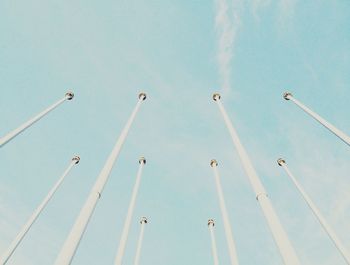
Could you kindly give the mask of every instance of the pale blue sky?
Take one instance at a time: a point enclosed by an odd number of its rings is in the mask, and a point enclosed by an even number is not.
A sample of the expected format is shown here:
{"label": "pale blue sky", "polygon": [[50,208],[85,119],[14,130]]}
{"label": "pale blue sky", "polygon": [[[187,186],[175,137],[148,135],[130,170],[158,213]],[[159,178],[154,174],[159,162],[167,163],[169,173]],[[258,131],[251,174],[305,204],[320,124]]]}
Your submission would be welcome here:
{"label": "pale blue sky", "polygon": [[345,244],[350,250],[349,148],[291,103],[282,99],[282,93],[288,89],[301,101],[345,132],[350,133],[349,109],[350,61],[350,2],[345,0],[330,1],[266,0],[243,1],[227,0],[229,18],[236,17],[235,32],[229,76],[231,84],[229,91],[223,91],[218,62],[218,33],[215,27],[215,5],[213,1],[139,1],[46,1],[0,1],[0,121],[0,135],[4,135],[63,96],[71,88],[77,96],[64,104],[0,150],[0,252],[4,251],[28,217],[65,169],[74,153],[81,155],[81,162],[71,173],[11,259],[10,265],[47,265],[53,263],[114,143],[136,103],[138,93],[143,90],[149,95],[140,110],[74,260],[73,265],[101,265],[113,263],[137,170],[139,156],[144,155],[147,159],[123,264],[132,264],[139,230],[139,218],[143,215],[149,217],[141,260],[143,265],[212,265],[209,232],[206,225],[208,218],[214,218],[217,224],[215,228],[221,264],[228,264],[229,260],[213,177],[209,162],[214,157],[218,161],[240,262],[245,265],[276,265],[282,262],[219,112],[211,97],[216,90],[223,93],[223,102],[234,123],[279,216],[303,264],[334,265],[345,264],[281,168],[277,166],[276,159],[282,156]]}

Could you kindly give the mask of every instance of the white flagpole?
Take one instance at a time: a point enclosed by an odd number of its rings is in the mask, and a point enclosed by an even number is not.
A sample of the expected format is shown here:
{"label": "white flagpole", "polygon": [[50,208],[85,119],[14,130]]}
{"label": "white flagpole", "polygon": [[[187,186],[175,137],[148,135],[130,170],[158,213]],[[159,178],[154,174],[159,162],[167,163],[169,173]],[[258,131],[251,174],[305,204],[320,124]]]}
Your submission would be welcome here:
{"label": "white flagpole", "polygon": [[135,257],[134,265],[139,265],[140,258],[142,246],[144,234],[144,230],[145,226],[148,222],[147,218],[146,217],[142,217],[140,221],[141,227],[141,228],[138,241],[136,254]]}
{"label": "white flagpole", "polygon": [[45,198],[33,213],[12,242],[5,253],[4,253],[0,259],[0,264],[2,265],[6,264],[14,252],[25,236],[39,216],[48,203],[62,183],[65,178],[68,174],[74,165],[79,163],[80,159],[80,157],[78,156],[74,156],[71,162],[68,167],[50,191]]}
{"label": "white flagpole", "polygon": [[343,257],[345,259],[346,263],[350,265],[350,254],[343,244],[342,243],[334,231],[327,222],[325,218],[322,215],[317,207],[300,185],[296,179],[287,166],[285,160],[281,158],[277,160],[277,162],[286,172],[308,205],[316,217],[323,228],[335,245]]}
{"label": "white flagpole", "polygon": [[0,147],[4,146],[4,145],[10,141],[25,130],[45,116],[47,114],[60,105],[67,100],[72,100],[74,96],[75,95],[71,92],[67,92],[64,97],[37,115],[20,126],[16,129],[10,132],[6,135],[4,137],[0,138]]}
{"label": "white flagpole", "polygon": [[282,226],[276,213],[258,176],[254,168],[246,151],[243,146],[237,133],[222,104],[220,99],[220,95],[216,93],[213,96],[214,101],[216,101],[223,117],[239,156],[243,167],[247,175],[253,189],[255,193],[256,198],[260,204],[260,205],[275,241],[278,247],[282,257],[285,265],[299,265],[300,263],[295,251],[285,231]]}
{"label": "white flagpole", "polygon": [[214,265],[219,265],[219,261],[218,258],[216,242],[215,238],[214,229],[215,223],[213,219],[209,219],[208,221],[208,225],[210,233],[211,238],[212,252],[214,263]]}
{"label": "white flagpole", "polygon": [[216,160],[211,160],[210,164],[213,169],[214,173],[217,191],[219,199],[220,208],[223,220],[225,233],[228,246],[229,253],[230,255],[231,265],[237,265],[239,264],[237,256],[236,249],[232,233],[232,231],[226,206],[220,179],[219,173],[217,168],[218,164]]}
{"label": "white flagpole", "polygon": [[85,203],[77,219],[58,256],[56,260],[55,265],[70,265],[73,258],[83,235],[85,231],[89,221],[93,213],[97,203],[103,191],[105,185],[109,177],[110,173],[124,143],[130,128],[139,109],[141,105],[142,101],[146,99],[146,93],[140,93],[138,102],[115,145],[112,151],[99,175],[92,189],[90,194]]}
{"label": "white flagpole", "polygon": [[307,107],[299,101],[293,97],[293,95],[289,92],[285,92],[283,96],[285,98],[284,99],[293,101],[293,102],[308,114],[326,128],[348,145],[350,146],[350,137],[340,130],[313,111]]}
{"label": "white flagpole", "polygon": [[121,265],[124,254],[125,249],[130,226],[133,213],[139,188],[142,174],[143,168],[146,163],[146,159],[142,156],[139,161],[139,169],[137,175],[135,184],[133,190],[125,222],[120,241],[117,253],[115,260],[115,265]]}

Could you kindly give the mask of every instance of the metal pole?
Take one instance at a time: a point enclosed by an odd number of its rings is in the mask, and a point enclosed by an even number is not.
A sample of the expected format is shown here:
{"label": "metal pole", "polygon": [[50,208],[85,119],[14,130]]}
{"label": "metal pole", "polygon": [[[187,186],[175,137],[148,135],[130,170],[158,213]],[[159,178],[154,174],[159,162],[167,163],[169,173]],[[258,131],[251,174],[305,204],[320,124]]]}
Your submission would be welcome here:
{"label": "metal pole", "polygon": [[45,116],[47,114],[53,110],[67,100],[72,100],[74,96],[75,95],[71,92],[67,92],[64,97],[37,115],[20,126],[16,129],[10,132],[6,135],[4,137],[0,138],[0,147],[4,146],[4,145],[10,141],[25,130]]}
{"label": "metal pole", "polygon": [[300,185],[296,179],[287,166],[285,160],[281,158],[277,160],[277,162],[286,172],[308,205],[318,220],[321,225],[335,245],[343,257],[345,259],[346,263],[350,265],[350,255],[348,251],[342,243],[334,231],[330,226],[322,215],[319,210],[314,203],[306,193]]}
{"label": "metal pole", "polygon": [[219,199],[220,208],[223,220],[225,233],[229,252],[231,263],[231,265],[237,265],[239,264],[237,256],[236,249],[233,237],[233,235],[231,227],[227,210],[225,202],[222,188],[219,173],[217,168],[218,164],[216,160],[211,160],[210,164],[213,169],[214,173],[217,191]]}
{"label": "metal pole", "polygon": [[214,265],[219,265],[219,261],[218,258],[216,242],[215,238],[214,229],[215,223],[213,219],[209,219],[208,221],[208,225],[210,233],[211,238],[212,252],[214,263]]}
{"label": "metal pole", "polygon": [[239,137],[220,100],[220,95],[216,93],[213,96],[214,101],[216,101],[219,107],[221,113],[223,117],[239,156],[243,167],[247,175],[251,185],[255,193],[256,198],[258,201],[271,231],[277,246],[278,247],[282,257],[285,265],[296,265],[300,264],[299,260],[293,247],[286,233],[281,224],[277,215],[257,174],[252,164],[248,155],[241,142]]}
{"label": "metal pole", "polygon": [[78,156],[74,156],[71,162],[68,167],[50,191],[42,202],[33,213],[12,242],[5,253],[4,253],[0,259],[0,264],[2,265],[6,264],[16,249],[32,226],[39,216],[43,210],[55,193],[59,187],[74,165],[79,163],[80,159],[80,157]]}
{"label": "metal pole", "polygon": [[79,215],[56,260],[55,265],[66,265],[70,264],[74,256],[83,235],[85,231],[89,221],[93,213],[97,203],[103,191],[105,185],[109,177],[110,173],[124,143],[130,128],[142,102],[142,101],[146,99],[146,93],[140,93],[138,102],[115,145],[112,151],[99,175]]}
{"label": "metal pole", "polygon": [[115,260],[115,264],[117,265],[121,265],[124,254],[125,249],[130,226],[133,213],[139,188],[142,174],[143,168],[146,163],[146,159],[142,156],[139,160],[139,169],[137,175],[135,184],[133,190],[125,222],[120,241],[117,253]]}
{"label": "metal pole", "polygon": [[299,101],[293,97],[293,95],[289,92],[285,92],[283,96],[285,100],[290,100],[292,101],[303,110],[313,118],[330,131],[348,145],[350,146],[350,137],[343,132],[314,112]]}
{"label": "metal pole", "polygon": [[144,228],[146,223],[147,225],[148,221],[146,217],[142,217],[140,221],[141,227],[140,233],[138,241],[137,249],[135,257],[134,265],[139,265],[140,256],[142,247],[143,240],[144,234]]}

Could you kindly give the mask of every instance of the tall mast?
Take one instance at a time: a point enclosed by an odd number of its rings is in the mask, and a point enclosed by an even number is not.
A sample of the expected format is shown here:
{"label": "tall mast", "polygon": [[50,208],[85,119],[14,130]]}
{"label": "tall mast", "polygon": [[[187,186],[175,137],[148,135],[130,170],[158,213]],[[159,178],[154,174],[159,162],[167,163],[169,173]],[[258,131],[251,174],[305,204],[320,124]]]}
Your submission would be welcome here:
{"label": "tall mast", "polygon": [[223,220],[225,233],[230,257],[231,265],[237,265],[239,264],[238,260],[237,255],[235,244],[233,237],[232,230],[230,223],[229,217],[226,206],[225,202],[219,173],[217,168],[218,164],[216,160],[211,160],[210,164],[213,169],[215,178],[216,187],[219,199],[219,203],[222,216]]}
{"label": "tall mast", "polygon": [[219,265],[219,261],[218,258],[216,242],[214,230],[215,223],[213,219],[209,219],[208,222],[208,226],[210,233],[211,240],[212,252],[213,257],[214,265]]}
{"label": "tall mast", "polygon": [[340,130],[330,123],[313,111],[307,107],[295,98],[294,97],[290,92],[285,92],[283,96],[285,100],[290,100],[296,104],[299,107],[313,118],[330,131],[348,145],[350,146],[350,137]]}
{"label": "tall mast", "polygon": [[67,100],[72,100],[74,96],[74,92],[67,92],[63,98],[59,100],[55,103],[26,122],[24,123],[20,126],[1,138],[0,139],[0,147],[2,147],[7,143],[12,140],[18,135],[24,131],[32,125],[38,121],[50,112]]}
{"label": "tall mast", "polygon": [[80,156],[74,156],[71,161],[69,165],[63,174],[52,188],[44,199],[41,203],[36,209],[27,221],[10,245],[7,250],[2,256],[0,259],[0,264],[2,265],[6,264],[14,252],[32,226],[46,206],[53,196],[62,183],[65,178],[69,173],[74,165],[78,164],[80,160]]}
{"label": "tall mast", "polygon": [[133,190],[132,195],[129,206],[122,233],[115,260],[115,265],[121,265],[122,263],[129,231],[133,213],[134,211],[137,196],[140,184],[144,165],[146,164],[146,159],[142,156],[139,160],[139,169],[137,175],[135,184]]}
{"label": "tall mast", "polygon": [[277,160],[278,165],[282,167],[290,178],[304,199],[323,228],[331,240],[332,240],[336,247],[343,257],[348,265],[350,265],[350,254],[343,244],[342,243],[334,231],[323,216],[317,207],[298,182],[287,166],[287,165],[284,159],[281,158]]}
{"label": "tall mast", "polygon": [[140,221],[141,227],[141,228],[138,241],[137,248],[136,252],[135,257],[134,265],[139,265],[140,261],[141,252],[143,240],[144,234],[145,225],[149,222],[148,221],[146,217],[142,217]]}
{"label": "tall mast", "polygon": [[121,149],[124,143],[130,128],[142,103],[146,98],[146,93],[139,93],[138,101],[132,113],[116,143],[112,151],[98,177],[77,219],[56,260],[55,265],[69,265],[73,259],[74,256],[82,237],[87,227],[89,221],[93,213],[97,203],[101,196],[102,192],[120,152]]}
{"label": "tall mast", "polygon": [[230,134],[231,138],[240,158],[241,162],[255,194],[255,197],[258,201],[260,205],[273,237],[283,259],[285,265],[299,265],[300,263],[296,253],[284,229],[281,224],[277,215],[257,174],[251,161],[244,147],[243,146],[237,133],[221,102],[221,96],[216,93],[213,95],[213,99],[217,104],[223,117],[228,130]]}

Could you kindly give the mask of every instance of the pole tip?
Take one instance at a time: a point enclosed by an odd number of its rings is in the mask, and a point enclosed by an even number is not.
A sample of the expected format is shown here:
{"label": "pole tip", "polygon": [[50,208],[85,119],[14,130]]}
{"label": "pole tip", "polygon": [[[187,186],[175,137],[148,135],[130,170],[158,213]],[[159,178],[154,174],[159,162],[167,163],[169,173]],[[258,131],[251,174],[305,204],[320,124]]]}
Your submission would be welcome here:
{"label": "pole tip", "polygon": [[140,222],[140,224],[147,224],[148,223],[148,219],[145,217],[141,217]]}
{"label": "pole tip", "polygon": [[215,225],[215,223],[213,219],[209,219],[208,222],[208,226],[210,226],[214,227]]}
{"label": "pole tip", "polygon": [[80,162],[80,157],[76,155],[76,157],[75,155],[72,159],[73,162],[74,160],[76,165],[77,164]]}
{"label": "pole tip", "polygon": [[283,98],[286,100],[290,100],[291,97],[293,97],[293,94],[289,92],[285,92],[283,95]]}
{"label": "pole tip", "polygon": [[217,160],[213,159],[210,161],[210,165],[211,167],[218,166],[218,164]]}
{"label": "pole tip", "polygon": [[284,159],[280,158],[277,160],[278,165],[281,166],[283,166],[281,165],[286,163]]}
{"label": "pole tip", "polygon": [[220,100],[221,99],[221,95],[218,93],[214,93],[212,97],[214,101]]}
{"label": "pole tip", "polygon": [[72,100],[74,97],[74,93],[71,91],[70,91],[66,93],[65,96],[67,100]]}
{"label": "pole tip", "polygon": [[146,93],[142,92],[141,92],[138,97],[140,99],[145,100],[147,98]]}
{"label": "pole tip", "polygon": [[142,164],[146,164],[146,160],[145,157],[141,157],[139,160],[139,164],[144,163]]}

